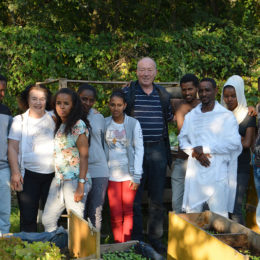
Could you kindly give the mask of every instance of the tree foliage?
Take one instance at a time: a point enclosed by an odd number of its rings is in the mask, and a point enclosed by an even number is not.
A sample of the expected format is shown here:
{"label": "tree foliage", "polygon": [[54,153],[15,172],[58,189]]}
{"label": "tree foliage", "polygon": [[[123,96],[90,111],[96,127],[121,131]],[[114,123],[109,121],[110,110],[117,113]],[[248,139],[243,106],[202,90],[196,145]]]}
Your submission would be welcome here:
{"label": "tree foliage", "polygon": [[236,25],[241,27],[252,28],[256,26],[257,22],[257,0],[201,0],[197,1],[185,0],[137,0],[133,1],[125,0],[71,0],[67,1],[61,0],[3,0],[0,4],[0,14],[3,25],[34,26],[38,26],[42,28],[51,28],[58,31],[65,32],[79,32],[88,35],[89,33],[112,32],[118,29],[124,31],[136,31],[136,29],[143,31],[151,28],[154,30],[158,29],[166,31],[177,30],[197,24],[204,25],[211,23],[219,24],[224,20],[229,21],[233,21]]}
{"label": "tree foliage", "polygon": [[[215,1],[209,0],[190,1],[178,0],[150,0],[138,1],[114,0],[79,0],[51,0],[40,1],[36,0],[2,0],[0,4],[0,72],[8,77],[9,94],[6,101],[13,111],[17,110],[14,97],[24,89],[26,85],[49,78],[59,78],[101,80],[130,80],[135,79],[136,62],[140,57],[151,56],[156,60],[158,68],[157,81],[178,81],[185,72],[192,72],[200,77],[209,76],[217,79],[220,86],[226,78],[233,74],[238,74],[245,77],[247,89],[248,98],[251,103],[256,103],[256,78],[259,74],[259,48],[257,4],[257,0],[219,0]],[[98,86],[100,100],[97,105],[102,109],[109,93],[105,86]]]}
{"label": "tree foliage", "polygon": [[[140,57],[149,55],[156,60],[158,68],[157,81],[178,81],[184,73],[192,72],[200,77],[209,76],[222,81],[233,74],[250,77],[255,77],[257,73],[257,58],[260,50],[254,47],[260,42],[257,36],[248,31],[229,23],[223,28],[215,28],[213,23],[207,27],[198,26],[178,32],[166,33],[159,31],[153,32],[153,37],[149,33],[137,32],[133,33],[129,32],[104,33],[90,36],[88,41],[72,34],[58,33],[54,31],[32,27],[1,27],[0,42],[1,53],[0,59],[1,73],[7,75],[9,80],[9,91],[14,97],[29,84],[51,78],[85,79],[92,80],[131,80],[135,79],[136,62]],[[104,86],[99,86],[101,100],[108,95]],[[250,79],[248,84],[253,84]],[[9,105],[14,105],[12,100]]]}

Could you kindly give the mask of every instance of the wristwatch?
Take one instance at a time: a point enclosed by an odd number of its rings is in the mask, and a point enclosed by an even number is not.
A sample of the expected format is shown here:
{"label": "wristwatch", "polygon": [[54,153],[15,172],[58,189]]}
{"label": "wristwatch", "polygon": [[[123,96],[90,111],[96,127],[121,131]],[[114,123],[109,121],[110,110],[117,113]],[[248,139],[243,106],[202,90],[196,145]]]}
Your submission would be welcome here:
{"label": "wristwatch", "polygon": [[83,178],[79,178],[78,181],[79,182],[85,184],[86,182],[87,181]]}

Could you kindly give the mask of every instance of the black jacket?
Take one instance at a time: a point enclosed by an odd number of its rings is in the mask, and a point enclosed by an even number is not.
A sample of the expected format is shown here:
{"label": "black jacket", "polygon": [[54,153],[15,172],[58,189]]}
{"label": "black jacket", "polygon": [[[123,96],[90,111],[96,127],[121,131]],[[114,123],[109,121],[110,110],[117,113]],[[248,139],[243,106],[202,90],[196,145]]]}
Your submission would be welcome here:
{"label": "black jacket", "polygon": [[[168,110],[170,99],[170,95],[163,87],[159,85],[153,84],[153,85],[158,92],[162,108],[163,115],[165,126],[164,140],[166,145],[167,151],[167,159],[168,165],[171,169],[172,159],[170,145],[169,139],[168,126],[168,122],[167,118]],[[128,88],[129,88],[127,93],[126,94],[126,98],[127,106],[125,110],[125,113],[129,116],[135,117],[134,116],[134,111],[135,97],[136,89],[138,85],[138,81],[133,81]]]}

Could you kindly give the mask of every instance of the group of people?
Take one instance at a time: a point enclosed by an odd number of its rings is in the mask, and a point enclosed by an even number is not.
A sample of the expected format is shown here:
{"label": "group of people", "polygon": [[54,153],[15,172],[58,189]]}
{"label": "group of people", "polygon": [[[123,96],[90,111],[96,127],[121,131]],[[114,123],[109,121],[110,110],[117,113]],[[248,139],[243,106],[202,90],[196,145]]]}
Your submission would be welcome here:
{"label": "group of people", "polygon": [[[26,109],[24,113],[13,118],[8,108],[0,102],[0,231],[8,234],[10,226],[9,220],[11,203],[10,186],[17,194],[20,213],[20,231],[37,232],[37,217],[39,206],[44,209],[42,219],[45,230],[50,232],[56,230],[59,217],[65,209],[72,209],[79,215],[89,220],[97,229],[101,229],[103,204],[107,192],[109,203],[111,225],[115,242],[125,242],[131,239],[143,241],[142,196],[146,186],[148,193],[148,209],[147,236],[150,244],[160,253],[164,253],[166,249],[162,242],[164,214],[163,198],[167,166],[172,167],[172,158],[168,130],[168,122],[176,122],[179,133],[179,152],[174,162],[171,179],[172,185],[172,204],[174,212],[202,212],[205,202],[210,210],[243,224],[242,207],[245,192],[248,185],[251,157],[250,149],[254,146],[256,127],[255,109],[248,109],[244,93],[244,82],[240,76],[231,76],[223,87],[220,105],[216,100],[217,89],[215,81],[210,78],[205,78],[200,81],[194,74],[186,74],[180,81],[183,99],[171,102],[169,93],[162,87],[154,83],[157,71],[155,61],[148,56],[138,61],[136,74],[138,80],[131,82],[129,86],[113,91],[109,101],[110,117],[105,118],[93,107],[97,97],[96,88],[87,84],[80,85],[77,93],[67,88],[60,89],[52,99],[50,91],[42,84],[28,86],[22,93],[19,100],[20,106]],[[8,82],[5,77],[0,76],[0,101],[3,97]],[[259,176],[260,153],[255,152],[256,172]]]}

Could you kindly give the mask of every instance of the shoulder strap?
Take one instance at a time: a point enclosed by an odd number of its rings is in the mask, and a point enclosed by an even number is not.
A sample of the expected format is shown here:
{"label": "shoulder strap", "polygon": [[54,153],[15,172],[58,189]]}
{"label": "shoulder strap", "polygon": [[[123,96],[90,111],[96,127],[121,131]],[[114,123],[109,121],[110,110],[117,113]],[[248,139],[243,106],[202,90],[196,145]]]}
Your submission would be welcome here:
{"label": "shoulder strap", "polygon": [[167,151],[167,160],[169,168],[171,168],[172,160],[170,144],[169,136],[168,131],[168,119],[167,121],[168,104],[170,96],[166,90],[162,87],[154,84],[154,85],[158,92],[162,108],[163,115],[165,123],[165,131],[166,129],[165,136],[166,134],[165,138]]}
{"label": "shoulder strap", "polygon": [[134,116],[134,109],[135,97],[137,81],[132,81],[130,84],[129,88],[128,86],[128,92],[126,94],[126,98],[127,106],[125,110],[125,113],[129,116]]}
{"label": "shoulder strap", "polygon": [[20,161],[18,161],[21,173],[24,178],[24,171],[25,173],[23,158],[23,146],[24,138],[23,134],[24,130],[24,114],[19,115],[21,116],[21,140],[19,146],[19,155],[18,160]]}
{"label": "shoulder strap", "polygon": [[165,121],[167,122],[167,118],[168,102],[169,96],[165,89],[162,87],[158,85],[154,84],[154,85],[157,90],[159,94],[159,96],[161,103],[162,108]]}

